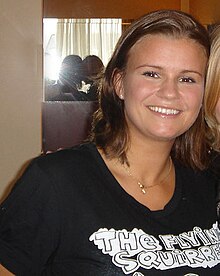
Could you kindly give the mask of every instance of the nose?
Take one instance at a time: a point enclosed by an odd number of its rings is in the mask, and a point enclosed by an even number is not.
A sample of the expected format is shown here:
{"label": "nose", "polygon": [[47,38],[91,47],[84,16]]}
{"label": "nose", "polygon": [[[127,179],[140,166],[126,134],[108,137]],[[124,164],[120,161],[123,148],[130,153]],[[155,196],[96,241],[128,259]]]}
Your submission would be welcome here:
{"label": "nose", "polygon": [[177,81],[176,83],[175,79],[165,79],[161,84],[159,88],[156,93],[158,97],[167,99],[171,100],[172,99],[178,99],[179,97],[179,91]]}

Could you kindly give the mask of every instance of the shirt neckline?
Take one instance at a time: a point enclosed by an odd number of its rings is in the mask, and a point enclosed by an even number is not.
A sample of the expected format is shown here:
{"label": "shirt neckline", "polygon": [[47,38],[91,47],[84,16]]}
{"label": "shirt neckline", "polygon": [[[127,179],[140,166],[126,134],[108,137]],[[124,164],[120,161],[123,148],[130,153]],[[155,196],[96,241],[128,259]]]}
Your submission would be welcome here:
{"label": "shirt neckline", "polygon": [[177,207],[180,200],[181,200],[182,194],[182,182],[181,180],[179,164],[174,160],[173,161],[174,166],[175,170],[175,187],[173,195],[169,202],[168,202],[164,208],[165,209],[153,211],[151,210],[147,207],[139,202],[133,197],[124,190],[109,169],[104,161],[97,148],[95,144],[91,144],[90,148],[94,156],[96,161],[98,164],[100,171],[103,175],[103,179],[106,179],[106,181],[103,181],[103,185],[109,186],[106,188],[109,189],[113,189],[114,193],[122,200],[126,201],[128,205],[132,206],[132,207],[137,209],[145,215],[150,215],[156,217],[163,217],[168,215],[174,211]]}

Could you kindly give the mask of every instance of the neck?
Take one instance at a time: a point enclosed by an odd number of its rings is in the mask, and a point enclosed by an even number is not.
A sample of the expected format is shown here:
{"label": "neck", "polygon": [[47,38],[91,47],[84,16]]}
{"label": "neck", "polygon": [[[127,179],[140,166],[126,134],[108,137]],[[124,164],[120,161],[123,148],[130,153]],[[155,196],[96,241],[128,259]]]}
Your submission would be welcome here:
{"label": "neck", "polygon": [[168,171],[169,167],[169,163],[170,153],[173,143],[173,142],[156,142],[149,144],[132,144],[127,153],[128,164],[131,171],[133,174],[135,171],[135,176],[138,176],[139,180],[143,182],[147,180],[153,183],[162,177]]}

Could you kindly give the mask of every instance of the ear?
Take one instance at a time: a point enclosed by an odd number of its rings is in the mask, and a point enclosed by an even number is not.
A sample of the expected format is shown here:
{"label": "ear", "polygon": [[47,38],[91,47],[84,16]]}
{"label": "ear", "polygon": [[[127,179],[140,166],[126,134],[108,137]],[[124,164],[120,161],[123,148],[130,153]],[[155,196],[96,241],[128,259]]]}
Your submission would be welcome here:
{"label": "ear", "polygon": [[114,85],[115,91],[118,97],[122,100],[124,99],[124,95],[123,80],[122,72],[116,72],[113,79],[113,83]]}

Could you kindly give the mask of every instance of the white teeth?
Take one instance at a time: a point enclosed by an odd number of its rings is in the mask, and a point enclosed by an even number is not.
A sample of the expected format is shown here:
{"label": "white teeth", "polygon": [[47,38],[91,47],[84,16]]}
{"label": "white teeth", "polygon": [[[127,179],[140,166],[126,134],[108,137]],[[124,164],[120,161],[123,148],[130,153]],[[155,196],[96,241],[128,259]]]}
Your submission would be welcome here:
{"label": "white teeth", "polygon": [[162,114],[171,115],[175,115],[179,113],[181,111],[174,109],[170,109],[154,106],[149,106],[149,109],[155,112],[161,113]]}

